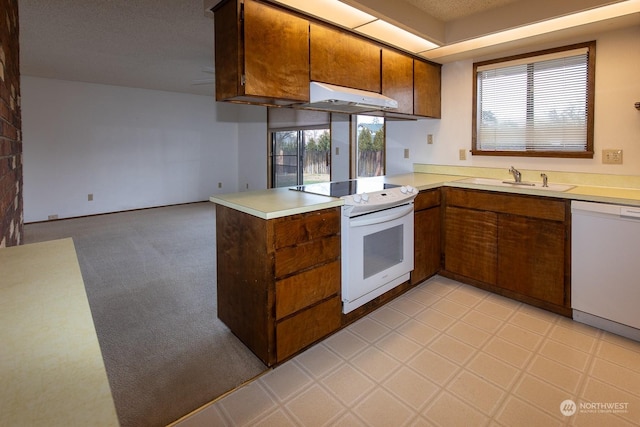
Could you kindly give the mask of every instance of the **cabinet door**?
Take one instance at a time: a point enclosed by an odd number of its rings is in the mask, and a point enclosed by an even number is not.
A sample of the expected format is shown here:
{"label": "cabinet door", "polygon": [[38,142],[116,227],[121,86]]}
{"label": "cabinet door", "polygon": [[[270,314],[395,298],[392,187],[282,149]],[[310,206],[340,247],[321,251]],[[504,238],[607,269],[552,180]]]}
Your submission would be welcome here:
{"label": "cabinet door", "polygon": [[239,9],[236,1],[229,1],[224,3],[216,10],[214,15],[215,61],[215,92],[217,101],[223,101],[237,96],[242,88],[241,83],[242,72],[241,55],[242,46],[241,43]]}
{"label": "cabinet door", "polygon": [[244,7],[244,31],[245,95],[304,101],[309,101],[309,39],[308,35],[309,25],[307,20],[268,5],[251,0],[246,0]]}
{"label": "cabinet door", "polygon": [[515,292],[557,305],[565,305],[565,223],[510,215],[500,215],[498,231],[498,286]]}
{"label": "cabinet door", "polygon": [[450,272],[455,273],[490,284],[496,284],[497,254],[497,214],[493,212],[483,211],[447,206],[445,210],[445,269]]}
{"label": "cabinet door", "polygon": [[441,66],[417,60],[414,60],[414,114],[417,115],[437,118],[441,118]]}
{"label": "cabinet door", "polygon": [[317,24],[311,24],[310,28],[311,70],[311,80],[380,93],[381,89],[381,58],[380,47],[368,41],[340,30],[330,28]]}
{"label": "cabinet door", "polygon": [[413,105],[414,99],[413,92],[413,59],[406,55],[387,49],[382,49],[382,94],[398,101],[398,108],[390,111],[407,114],[413,114]]}
{"label": "cabinet door", "polygon": [[411,283],[415,284],[423,281],[435,274],[440,270],[441,252],[441,236],[440,206],[427,209],[416,211],[414,215],[415,224],[414,229],[414,269],[411,275]]}

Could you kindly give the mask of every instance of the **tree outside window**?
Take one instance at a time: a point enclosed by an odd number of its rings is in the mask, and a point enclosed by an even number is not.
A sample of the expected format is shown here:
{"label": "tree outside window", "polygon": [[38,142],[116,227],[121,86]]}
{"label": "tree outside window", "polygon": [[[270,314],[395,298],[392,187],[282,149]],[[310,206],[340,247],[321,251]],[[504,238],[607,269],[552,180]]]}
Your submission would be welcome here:
{"label": "tree outside window", "polygon": [[357,154],[356,156],[357,178],[363,177],[382,176],[385,172],[385,127],[383,118],[357,115]]}

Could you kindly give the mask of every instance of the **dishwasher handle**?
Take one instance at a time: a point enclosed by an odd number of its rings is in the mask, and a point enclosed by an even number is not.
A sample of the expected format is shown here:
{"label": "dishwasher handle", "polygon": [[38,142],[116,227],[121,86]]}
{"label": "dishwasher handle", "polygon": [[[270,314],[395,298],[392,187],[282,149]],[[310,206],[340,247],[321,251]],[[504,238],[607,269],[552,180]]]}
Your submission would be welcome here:
{"label": "dishwasher handle", "polygon": [[621,207],[620,210],[620,216],[634,218],[640,219],[640,208],[628,207]]}

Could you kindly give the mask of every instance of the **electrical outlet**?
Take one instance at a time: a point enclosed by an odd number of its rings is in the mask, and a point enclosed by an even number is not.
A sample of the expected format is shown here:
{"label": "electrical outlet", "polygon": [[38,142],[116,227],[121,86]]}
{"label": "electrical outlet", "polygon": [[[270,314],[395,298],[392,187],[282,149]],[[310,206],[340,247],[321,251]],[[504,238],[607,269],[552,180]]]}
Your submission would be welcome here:
{"label": "electrical outlet", "polygon": [[466,150],[464,149],[459,149],[459,160],[466,160]]}
{"label": "electrical outlet", "polygon": [[58,215],[57,214],[53,214],[48,216],[48,220],[54,220],[58,219]]}
{"label": "electrical outlet", "polygon": [[404,158],[407,159],[409,158],[409,150],[410,149],[406,148],[404,150]]}
{"label": "electrical outlet", "polygon": [[427,144],[433,144],[433,136],[432,134],[428,134],[427,137]]}
{"label": "electrical outlet", "polygon": [[335,147],[335,155],[338,156],[339,154],[339,147]]}
{"label": "electrical outlet", "polygon": [[87,200],[89,201],[93,201],[94,197],[92,193],[91,193],[89,194],[88,195]]}
{"label": "electrical outlet", "polygon": [[218,188],[222,188],[222,182],[219,182],[218,184]]}
{"label": "electrical outlet", "polygon": [[623,164],[623,150],[619,149],[603,149],[602,152],[602,164]]}

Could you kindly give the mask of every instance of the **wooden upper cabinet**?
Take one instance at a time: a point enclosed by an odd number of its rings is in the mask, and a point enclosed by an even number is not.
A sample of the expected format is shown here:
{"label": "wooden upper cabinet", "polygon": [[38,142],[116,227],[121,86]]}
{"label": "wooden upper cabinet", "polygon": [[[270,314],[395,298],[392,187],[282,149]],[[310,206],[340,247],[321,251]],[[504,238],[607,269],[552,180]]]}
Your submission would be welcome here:
{"label": "wooden upper cabinet", "polygon": [[284,105],[295,102],[308,102],[309,95],[309,22],[305,19],[269,5],[253,0],[230,0],[215,10],[215,53],[216,75],[216,101],[237,101]]}
{"label": "wooden upper cabinet", "polygon": [[387,49],[382,49],[382,94],[398,101],[398,108],[390,111],[407,114],[414,114],[414,101],[413,64],[414,60],[409,56]]}
{"label": "wooden upper cabinet", "polygon": [[414,60],[414,115],[436,118],[441,118],[441,65],[422,61]]}
{"label": "wooden upper cabinet", "polygon": [[381,89],[381,48],[373,43],[341,30],[330,28],[319,24],[311,23],[310,27],[311,75],[311,80],[380,93]]}

